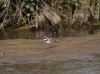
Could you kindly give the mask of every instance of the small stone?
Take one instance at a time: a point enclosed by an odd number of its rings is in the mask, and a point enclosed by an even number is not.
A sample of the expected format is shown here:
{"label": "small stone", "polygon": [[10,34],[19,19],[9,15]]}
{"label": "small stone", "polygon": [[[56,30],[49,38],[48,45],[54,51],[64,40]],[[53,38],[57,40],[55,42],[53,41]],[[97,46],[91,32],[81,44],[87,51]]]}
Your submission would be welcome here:
{"label": "small stone", "polygon": [[5,53],[0,53],[0,55],[5,55]]}

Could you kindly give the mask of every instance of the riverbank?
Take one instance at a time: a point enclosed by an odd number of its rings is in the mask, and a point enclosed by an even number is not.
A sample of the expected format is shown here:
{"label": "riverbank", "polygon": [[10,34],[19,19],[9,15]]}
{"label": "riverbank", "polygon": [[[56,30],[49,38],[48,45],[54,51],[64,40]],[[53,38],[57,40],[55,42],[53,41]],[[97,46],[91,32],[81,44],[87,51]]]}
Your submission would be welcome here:
{"label": "riverbank", "polygon": [[4,40],[0,40],[0,53],[4,53],[4,55],[0,55],[0,64],[7,64],[24,63],[36,63],[45,62],[60,61],[70,59],[75,59],[82,58],[91,57],[92,54],[100,54],[100,35],[90,35],[92,36],[78,37],[72,37],[64,38],[58,43],[56,47],[47,49],[48,45],[47,47],[42,39],[38,40],[28,39],[16,39]]}

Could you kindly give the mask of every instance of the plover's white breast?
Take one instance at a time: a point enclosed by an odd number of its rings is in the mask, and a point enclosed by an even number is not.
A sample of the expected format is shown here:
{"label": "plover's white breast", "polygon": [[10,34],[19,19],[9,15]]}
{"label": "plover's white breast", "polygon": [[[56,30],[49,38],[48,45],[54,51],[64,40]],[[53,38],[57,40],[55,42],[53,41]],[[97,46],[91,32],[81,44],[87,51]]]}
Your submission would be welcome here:
{"label": "plover's white breast", "polygon": [[49,40],[47,41],[45,42],[49,44],[52,42]]}

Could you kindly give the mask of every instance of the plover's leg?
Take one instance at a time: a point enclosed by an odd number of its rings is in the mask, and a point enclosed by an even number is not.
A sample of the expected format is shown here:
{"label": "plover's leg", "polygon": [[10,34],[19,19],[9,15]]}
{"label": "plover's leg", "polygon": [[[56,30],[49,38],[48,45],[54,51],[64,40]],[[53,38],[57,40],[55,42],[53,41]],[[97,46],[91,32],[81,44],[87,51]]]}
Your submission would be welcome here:
{"label": "plover's leg", "polygon": [[52,48],[53,46],[51,43],[46,45],[49,46],[46,48]]}
{"label": "plover's leg", "polygon": [[52,44],[50,44],[50,48],[54,47],[54,45]]}

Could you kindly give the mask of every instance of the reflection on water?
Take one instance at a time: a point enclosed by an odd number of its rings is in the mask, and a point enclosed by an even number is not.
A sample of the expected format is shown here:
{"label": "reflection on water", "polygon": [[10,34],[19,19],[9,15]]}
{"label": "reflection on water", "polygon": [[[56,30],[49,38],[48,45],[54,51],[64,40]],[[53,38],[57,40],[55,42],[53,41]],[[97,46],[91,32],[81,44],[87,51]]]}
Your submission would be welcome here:
{"label": "reflection on water", "polygon": [[44,35],[42,31],[40,32],[35,32],[28,30],[22,31],[18,31],[14,30],[16,31],[12,30],[6,30],[8,31],[4,30],[6,31],[0,31],[0,39],[31,39],[39,37],[41,37],[42,33]]}
{"label": "reflection on water", "polygon": [[[44,37],[44,35],[50,35],[51,33],[50,32],[48,33],[49,32],[39,31],[25,30],[16,30],[10,29],[12,30],[3,30],[1,31],[0,29],[0,39],[34,39]],[[74,37],[79,35],[77,34],[79,33],[69,32],[63,32],[59,35],[64,37],[69,36],[74,36]],[[51,36],[52,36],[52,35],[51,34]]]}
{"label": "reflection on water", "polygon": [[91,58],[81,59],[74,59],[65,61],[55,62],[49,62],[39,63],[31,64],[33,63],[25,64],[18,64],[12,65],[10,64],[6,65],[8,64],[2,65],[0,65],[0,74],[100,74],[100,54],[93,54],[95,55]]}

